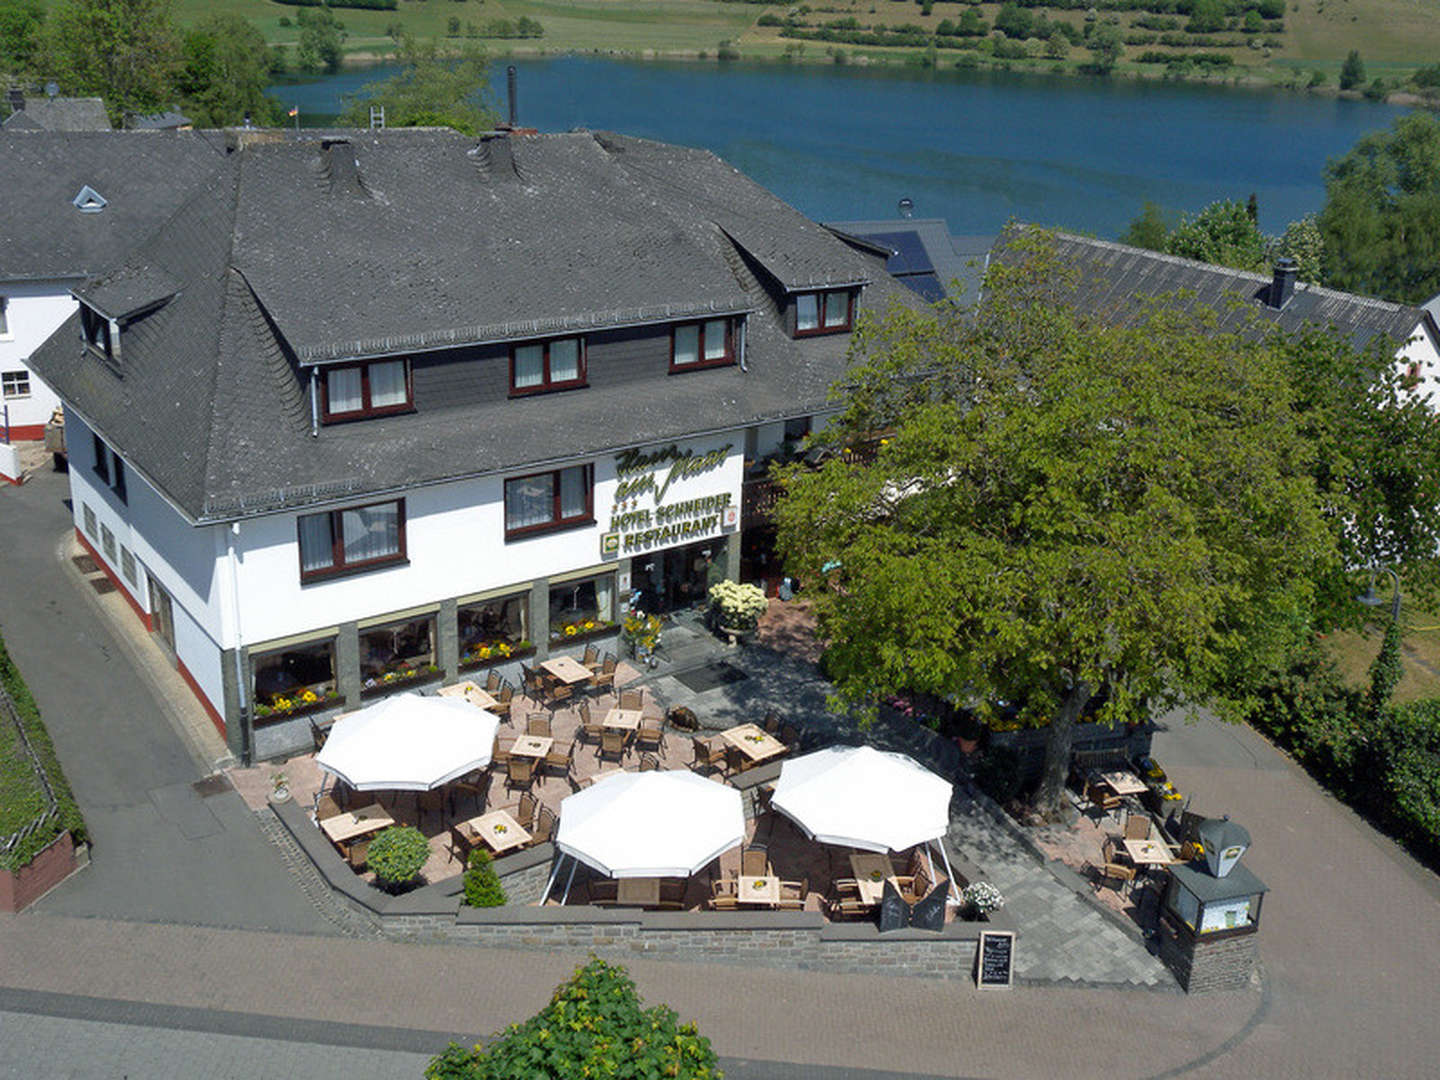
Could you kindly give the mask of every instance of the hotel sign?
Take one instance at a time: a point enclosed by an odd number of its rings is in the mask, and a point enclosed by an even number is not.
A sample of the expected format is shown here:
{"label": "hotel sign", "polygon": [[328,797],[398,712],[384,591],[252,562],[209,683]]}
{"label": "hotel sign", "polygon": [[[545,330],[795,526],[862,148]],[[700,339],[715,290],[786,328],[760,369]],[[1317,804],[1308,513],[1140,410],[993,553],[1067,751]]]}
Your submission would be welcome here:
{"label": "hotel sign", "polygon": [[668,501],[674,484],[700,477],[723,467],[734,444],[706,451],[684,450],[673,444],[656,450],[630,449],[616,456],[617,490],[608,530],[601,536],[601,555],[608,556],[641,551],[693,538],[699,539],[738,522],[733,492],[725,491],[684,499]]}

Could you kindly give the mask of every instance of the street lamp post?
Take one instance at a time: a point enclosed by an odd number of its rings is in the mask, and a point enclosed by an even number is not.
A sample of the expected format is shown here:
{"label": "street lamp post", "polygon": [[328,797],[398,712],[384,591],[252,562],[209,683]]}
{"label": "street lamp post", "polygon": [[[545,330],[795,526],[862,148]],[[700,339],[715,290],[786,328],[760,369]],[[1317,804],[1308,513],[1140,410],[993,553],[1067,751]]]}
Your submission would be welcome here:
{"label": "street lamp post", "polygon": [[[1391,567],[1377,567],[1391,577],[1393,585],[1393,595],[1391,605],[1391,620],[1398,623],[1401,605],[1401,588],[1399,576]],[[1372,569],[1370,582],[1364,595],[1358,598],[1359,602],[1370,607],[1379,607],[1384,601],[1376,594],[1374,586],[1374,569]]]}

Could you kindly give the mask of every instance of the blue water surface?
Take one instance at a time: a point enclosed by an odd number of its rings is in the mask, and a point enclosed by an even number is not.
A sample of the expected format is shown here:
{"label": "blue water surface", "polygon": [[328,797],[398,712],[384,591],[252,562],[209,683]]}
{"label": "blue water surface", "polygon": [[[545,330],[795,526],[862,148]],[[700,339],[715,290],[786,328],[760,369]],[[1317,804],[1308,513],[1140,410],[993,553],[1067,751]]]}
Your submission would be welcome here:
{"label": "blue water surface", "polygon": [[[1258,197],[1263,229],[1273,232],[1324,204],[1323,166],[1367,132],[1388,126],[1403,111],[1398,107],[1289,92],[1177,84],[902,68],[685,63],[561,57],[518,61],[518,120],[543,131],[609,130],[710,149],[810,216],[824,221],[894,216],[899,198],[912,198],[916,216],[946,218],[956,234],[994,233],[1010,218],[1116,236],[1148,200],[1174,211],[1192,212],[1216,199]],[[299,105],[302,121],[333,117],[346,94],[395,70],[384,66],[269,89],[286,106]],[[495,64],[491,102],[505,110],[505,64]]]}

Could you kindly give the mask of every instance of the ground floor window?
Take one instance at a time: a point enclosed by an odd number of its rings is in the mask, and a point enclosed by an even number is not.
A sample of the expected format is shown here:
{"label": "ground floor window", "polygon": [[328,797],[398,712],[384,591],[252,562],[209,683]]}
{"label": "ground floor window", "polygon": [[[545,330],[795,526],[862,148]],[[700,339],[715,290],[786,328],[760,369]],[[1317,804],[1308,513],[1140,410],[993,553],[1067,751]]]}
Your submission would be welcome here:
{"label": "ground floor window", "polygon": [[460,662],[463,667],[502,661],[516,654],[528,651],[533,647],[527,632],[529,592],[460,605],[457,610]]}
{"label": "ground floor window", "polygon": [[257,725],[340,703],[336,683],[335,638],[325,638],[251,655],[254,709]]}
{"label": "ground floor window", "polygon": [[615,579],[614,573],[606,573],[598,576],[551,586],[549,598],[549,633],[552,641],[561,641],[593,634],[609,628],[614,623]]}
{"label": "ground floor window", "polygon": [[377,690],[393,684],[439,674],[435,653],[435,615],[428,615],[365,629],[359,633],[359,651],[363,692]]}
{"label": "ground floor window", "polygon": [[31,392],[30,385],[29,372],[25,370],[0,372],[0,391],[5,399],[15,399],[28,398]]}

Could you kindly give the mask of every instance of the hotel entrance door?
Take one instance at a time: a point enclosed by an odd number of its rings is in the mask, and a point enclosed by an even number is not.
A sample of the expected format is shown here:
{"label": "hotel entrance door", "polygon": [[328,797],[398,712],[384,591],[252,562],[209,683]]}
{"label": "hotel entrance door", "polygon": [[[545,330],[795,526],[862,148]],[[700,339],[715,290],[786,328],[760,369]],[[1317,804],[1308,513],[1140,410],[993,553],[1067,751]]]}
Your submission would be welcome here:
{"label": "hotel entrance door", "polygon": [[702,606],[707,602],[709,586],[725,577],[724,558],[725,539],[717,537],[710,540],[636,557],[632,565],[632,586],[640,593],[634,604],[638,609],[650,614],[662,614]]}

